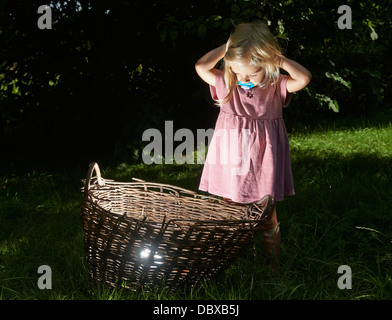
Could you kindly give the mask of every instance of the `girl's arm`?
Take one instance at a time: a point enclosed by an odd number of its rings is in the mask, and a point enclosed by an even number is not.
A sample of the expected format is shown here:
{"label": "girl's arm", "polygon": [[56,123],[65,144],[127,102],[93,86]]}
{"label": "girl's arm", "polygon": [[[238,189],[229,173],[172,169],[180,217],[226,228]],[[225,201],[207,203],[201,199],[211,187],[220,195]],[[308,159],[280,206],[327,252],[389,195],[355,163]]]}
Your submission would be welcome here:
{"label": "girl's arm", "polygon": [[216,76],[214,72],[214,68],[218,61],[224,57],[226,50],[226,44],[214,49],[207,53],[203,56],[196,62],[195,67],[196,71],[201,78],[207,83],[215,87]]}
{"label": "girl's arm", "polygon": [[300,90],[307,86],[310,81],[312,76],[310,72],[304,67],[300,64],[283,56],[280,61],[280,68],[281,68],[289,73],[290,77],[287,81],[287,92],[295,92]]}

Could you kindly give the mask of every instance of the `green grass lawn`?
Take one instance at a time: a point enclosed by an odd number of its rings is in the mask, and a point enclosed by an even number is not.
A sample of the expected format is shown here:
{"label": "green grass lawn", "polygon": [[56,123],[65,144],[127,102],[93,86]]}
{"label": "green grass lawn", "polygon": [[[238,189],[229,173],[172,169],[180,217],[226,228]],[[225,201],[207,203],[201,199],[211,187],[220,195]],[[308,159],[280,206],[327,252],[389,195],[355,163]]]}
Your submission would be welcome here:
{"label": "green grass lawn", "polygon": [[[88,162],[84,168],[69,168],[54,172],[41,172],[33,171],[27,174],[0,173],[0,299],[392,299],[392,182],[392,127],[390,123],[378,126],[356,125],[352,128],[321,127],[315,130],[294,132],[289,135],[296,195],[278,204],[277,210],[282,232],[281,272],[277,274],[266,265],[261,234],[257,238],[257,275],[253,280],[253,255],[252,248],[243,252],[242,257],[217,279],[201,284],[190,292],[173,294],[159,288],[154,291],[137,293],[104,289],[95,291],[90,288],[84,259],[83,234],[80,218],[81,180],[87,174]],[[117,166],[101,167],[102,176],[128,182],[133,176],[151,181],[169,183],[197,191],[202,165],[134,165],[122,164]],[[39,276],[37,272],[39,265],[50,265],[52,272],[52,290],[40,290],[37,285]],[[348,265],[352,271],[352,289],[340,290],[337,284],[340,275],[337,269],[342,265]]]}

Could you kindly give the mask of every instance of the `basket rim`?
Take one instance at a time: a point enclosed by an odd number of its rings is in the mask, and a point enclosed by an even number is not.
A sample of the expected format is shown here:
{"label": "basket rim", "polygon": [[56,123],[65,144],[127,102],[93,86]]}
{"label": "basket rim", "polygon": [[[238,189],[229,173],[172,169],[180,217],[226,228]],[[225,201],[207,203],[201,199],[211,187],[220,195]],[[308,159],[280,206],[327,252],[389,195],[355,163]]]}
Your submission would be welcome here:
{"label": "basket rim", "polygon": [[[261,219],[249,218],[249,214],[250,205],[241,203],[232,203],[211,195],[204,195],[188,189],[165,183],[152,182],[133,177],[131,182],[120,182],[110,179],[102,178],[98,163],[94,162],[90,164],[87,178],[82,180],[84,185],[81,191],[83,192],[83,200],[91,202],[93,205],[97,205],[109,215],[116,217],[120,217],[148,225],[162,225],[162,221],[146,220],[136,218],[129,215],[125,211],[121,213],[115,213],[100,206],[96,201],[103,200],[94,196],[94,193],[104,190],[116,190],[120,188],[125,188],[144,190],[144,191],[158,194],[173,195],[171,192],[174,192],[174,195],[178,200],[183,199],[199,201],[208,201],[213,204],[221,207],[226,210],[228,209],[237,211],[243,215],[237,219],[200,219],[172,218],[168,219],[166,223],[175,223],[180,221],[186,223],[194,223],[198,225],[206,225],[219,224],[223,225],[250,224],[250,228],[260,229],[260,224],[265,220],[265,216]],[[96,176],[92,177],[95,170]],[[165,214],[163,220],[167,220]],[[164,193],[163,190],[168,191]]]}
{"label": "basket rim", "polygon": [[89,202],[94,206],[98,206],[102,211],[106,215],[117,219],[120,218],[126,220],[128,220],[145,225],[149,225],[162,226],[163,223],[168,225],[172,223],[172,224],[176,224],[176,222],[191,223],[195,223],[191,227],[207,225],[216,225],[214,226],[223,225],[227,226],[232,225],[250,224],[251,228],[258,229],[254,227],[253,228],[253,224],[260,224],[264,220],[244,219],[245,218],[239,219],[195,219],[175,218],[171,218],[166,220],[164,215],[164,220],[160,221],[146,220],[140,219],[127,215],[127,212],[115,213],[109,210],[104,208],[90,198],[85,198],[84,201]]}

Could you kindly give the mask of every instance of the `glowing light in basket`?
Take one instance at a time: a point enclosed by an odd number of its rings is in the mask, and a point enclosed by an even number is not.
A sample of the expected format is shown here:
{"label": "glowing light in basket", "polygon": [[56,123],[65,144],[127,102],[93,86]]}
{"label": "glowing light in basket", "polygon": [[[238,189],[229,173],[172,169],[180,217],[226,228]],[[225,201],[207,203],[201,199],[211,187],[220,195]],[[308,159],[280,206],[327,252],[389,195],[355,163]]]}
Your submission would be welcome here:
{"label": "glowing light in basket", "polygon": [[[149,259],[151,254],[151,250],[147,248],[145,248],[140,251],[140,258],[145,259]],[[160,255],[155,253],[153,256],[154,262],[156,264],[163,264],[163,261],[161,261],[163,257]]]}

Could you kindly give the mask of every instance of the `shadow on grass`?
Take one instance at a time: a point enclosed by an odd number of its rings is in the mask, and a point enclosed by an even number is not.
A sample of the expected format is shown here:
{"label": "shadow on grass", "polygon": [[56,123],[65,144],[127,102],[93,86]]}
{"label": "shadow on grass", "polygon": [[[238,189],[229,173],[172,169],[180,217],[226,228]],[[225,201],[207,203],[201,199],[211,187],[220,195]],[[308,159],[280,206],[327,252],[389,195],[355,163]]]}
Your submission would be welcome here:
{"label": "shadow on grass", "polygon": [[[287,199],[278,206],[278,216],[281,222],[283,255],[282,260],[287,271],[295,272],[298,277],[301,273],[307,274],[306,279],[312,283],[314,292],[319,291],[322,295],[317,297],[328,297],[328,293],[337,291],[336,282],[338,278],[337,270],[340,265],[352,266],[355,285],[347,298],[363,296],[374,299],[383,299],[392,297],[392,287],[390,281],[392,265],[392,186],[389,178],[392,173],[392,158],[381,158],[359,154],[354,154],[344,158],[328,155],[322,158],[313,156],[310,151],[295,155],[292,163],[296,189],[296,195]],[[345,298],[343,292],[339,292],[338,297]],[[329,298],[337,297],[332,294]]]}

